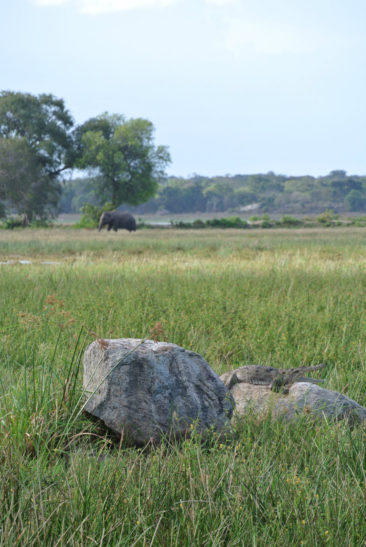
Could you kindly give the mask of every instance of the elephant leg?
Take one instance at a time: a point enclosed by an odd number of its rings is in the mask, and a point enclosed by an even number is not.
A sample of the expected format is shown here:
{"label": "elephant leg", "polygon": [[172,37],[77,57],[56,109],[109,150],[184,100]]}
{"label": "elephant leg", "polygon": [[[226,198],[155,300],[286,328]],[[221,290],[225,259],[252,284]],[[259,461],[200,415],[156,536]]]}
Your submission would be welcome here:
{"label": "elephant leg", "polygon": [[108,224],[108,231],[110,231],[111,230],[113,225],[112,224]]}

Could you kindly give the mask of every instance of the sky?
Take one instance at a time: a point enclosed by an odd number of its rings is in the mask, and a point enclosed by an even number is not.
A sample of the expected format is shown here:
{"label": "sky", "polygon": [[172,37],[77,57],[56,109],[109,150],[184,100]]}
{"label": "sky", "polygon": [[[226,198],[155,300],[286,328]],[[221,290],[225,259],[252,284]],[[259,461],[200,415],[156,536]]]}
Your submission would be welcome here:
{"label": "sky", "polygon": [[142,117],[151,120],[155,127],[155,143],[168,146],[172,159],[167,174],[186,177],[195,174],[207,176],[274,172],[289,175],[324,175],[335,169],[344,169],[350,174],[366,174],[366,1],[360,0],[1,0],[0,5],[0,89],[33,93],[51,93],[65,101],[77,124],[104,112],[124,114],[128,118]]}

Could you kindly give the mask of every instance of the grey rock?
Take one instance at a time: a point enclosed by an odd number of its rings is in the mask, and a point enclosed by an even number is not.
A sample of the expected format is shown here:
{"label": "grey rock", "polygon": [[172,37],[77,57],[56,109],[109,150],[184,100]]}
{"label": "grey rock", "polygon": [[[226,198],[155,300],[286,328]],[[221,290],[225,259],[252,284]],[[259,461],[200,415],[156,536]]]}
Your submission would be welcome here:
{"label": "grey rock", "polygon": [[[272,374],[272,367],[262,367],[256,366],[252,373],[250,370],[242,371],[252,367],[242,367],[236,371],[224,374],[220,377],[227,386],[231,383],[230,392],[235,401],[235,414],[240,415],[245,415],[251,412],[257,415],[262,416],[271,413],[273,417],[280,418],[291,421],[306,413],[318,419],[346,420],[352,425],[366,420],[366,409],[351,399],[337,392],[323,388],[301,377],[301,382],[295,381],[285,391],[275,393],[268,382],[268,373]],[[253,374],[256,379],[265,378],[266,382],[261,384],[249,381]],[[233,372],[236,372],[236,382],[232,383]],[[260,372],[260,368],[266,369]]]}
{"label": "grey rock", "polygon": [[322,369],[326,365],[322,363],[317,365],[290,369],[279,369],[272,367],[262,366],[258,365],[244,366],[230,372],[223,374],[221,378],[230,390],[233,385],[240,383],[246,383],[256,385],[267,385],[274,391],[278,392],[282,390],[287,391],[289,386],[296,382],[305,382],[318,383],[323,381],[303,376],[305,374]]}
{"label": "grey rock", "polygon": [[299,415],[305,412],[317,417],[324,418],[337,421],[345,419],[352,424],[359,423],[366,420],[366,409],[353,400],[338,392],[326,389],[310,383],[295,383],[290,387],[287,402],[284,397],[278,401],[276,411],[279,416],[285,414],[286,418],[290,420]]}
{"label": "grey rock", "polygon": [[84,410],[100,419],[117,434],[125,436],[138,445],[142,445],[150,441],[159,442],[163,434],[172,434],[179,436],[189,433],[192,422],[197,430],[203,432],[210,428],[220,432],[227,425],[233,412],[234,402],[227,388],[202,357],[196,353],[184,349],[174,344],[135,339],[97,340],[87,347],[84,357],[84,372],[83,385],[88,398]]}

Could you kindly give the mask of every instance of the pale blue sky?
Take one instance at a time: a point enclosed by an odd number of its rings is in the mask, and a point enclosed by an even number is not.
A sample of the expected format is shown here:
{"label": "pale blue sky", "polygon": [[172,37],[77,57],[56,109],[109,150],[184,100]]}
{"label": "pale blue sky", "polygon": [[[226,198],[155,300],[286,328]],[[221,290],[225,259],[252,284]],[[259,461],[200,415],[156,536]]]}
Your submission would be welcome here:
{"label": "pale blue sky", "polygon": [[274,171],[278,173],[322,175],[333,169],[344,169],[351,173],[366,174],[366,0],[2,0],[0,7],[0,88],[34,93],[49,92],[63,99],[78,124],[105,111],[150,119],[156,127],[156,143],[169,146],[173,161],[168,173],[185,176],[194,173],[213,175]]}

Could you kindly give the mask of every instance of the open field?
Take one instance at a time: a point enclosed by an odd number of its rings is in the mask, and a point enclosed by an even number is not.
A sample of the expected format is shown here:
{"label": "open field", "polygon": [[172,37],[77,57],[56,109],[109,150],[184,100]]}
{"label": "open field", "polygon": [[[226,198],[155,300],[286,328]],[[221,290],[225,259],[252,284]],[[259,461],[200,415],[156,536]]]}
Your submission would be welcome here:
{"label": "open field", "polygon": [[361,228],[288,230],[143,230],[133,234],[55,228],[47,230],[0,230],[0,503],[0,545],[178,545],[351,545],[366,544],[366,428],[359,427],[351,431],[344,424],[313,424],[307,415],[293,426],[248,417],[227,440],[213,438],[203,446],[195,436],[177,446],[166,445],[142,450],[117,445],[102,428],[82,414],[80,361],[84,346],[97,337],[147,337],[158,330],[165,339],[202,354],[217,373],[250,363],[286,367],[324,363],[328,365],[320,374],[328,388],[338,390],[366,406],[366,230]]}

